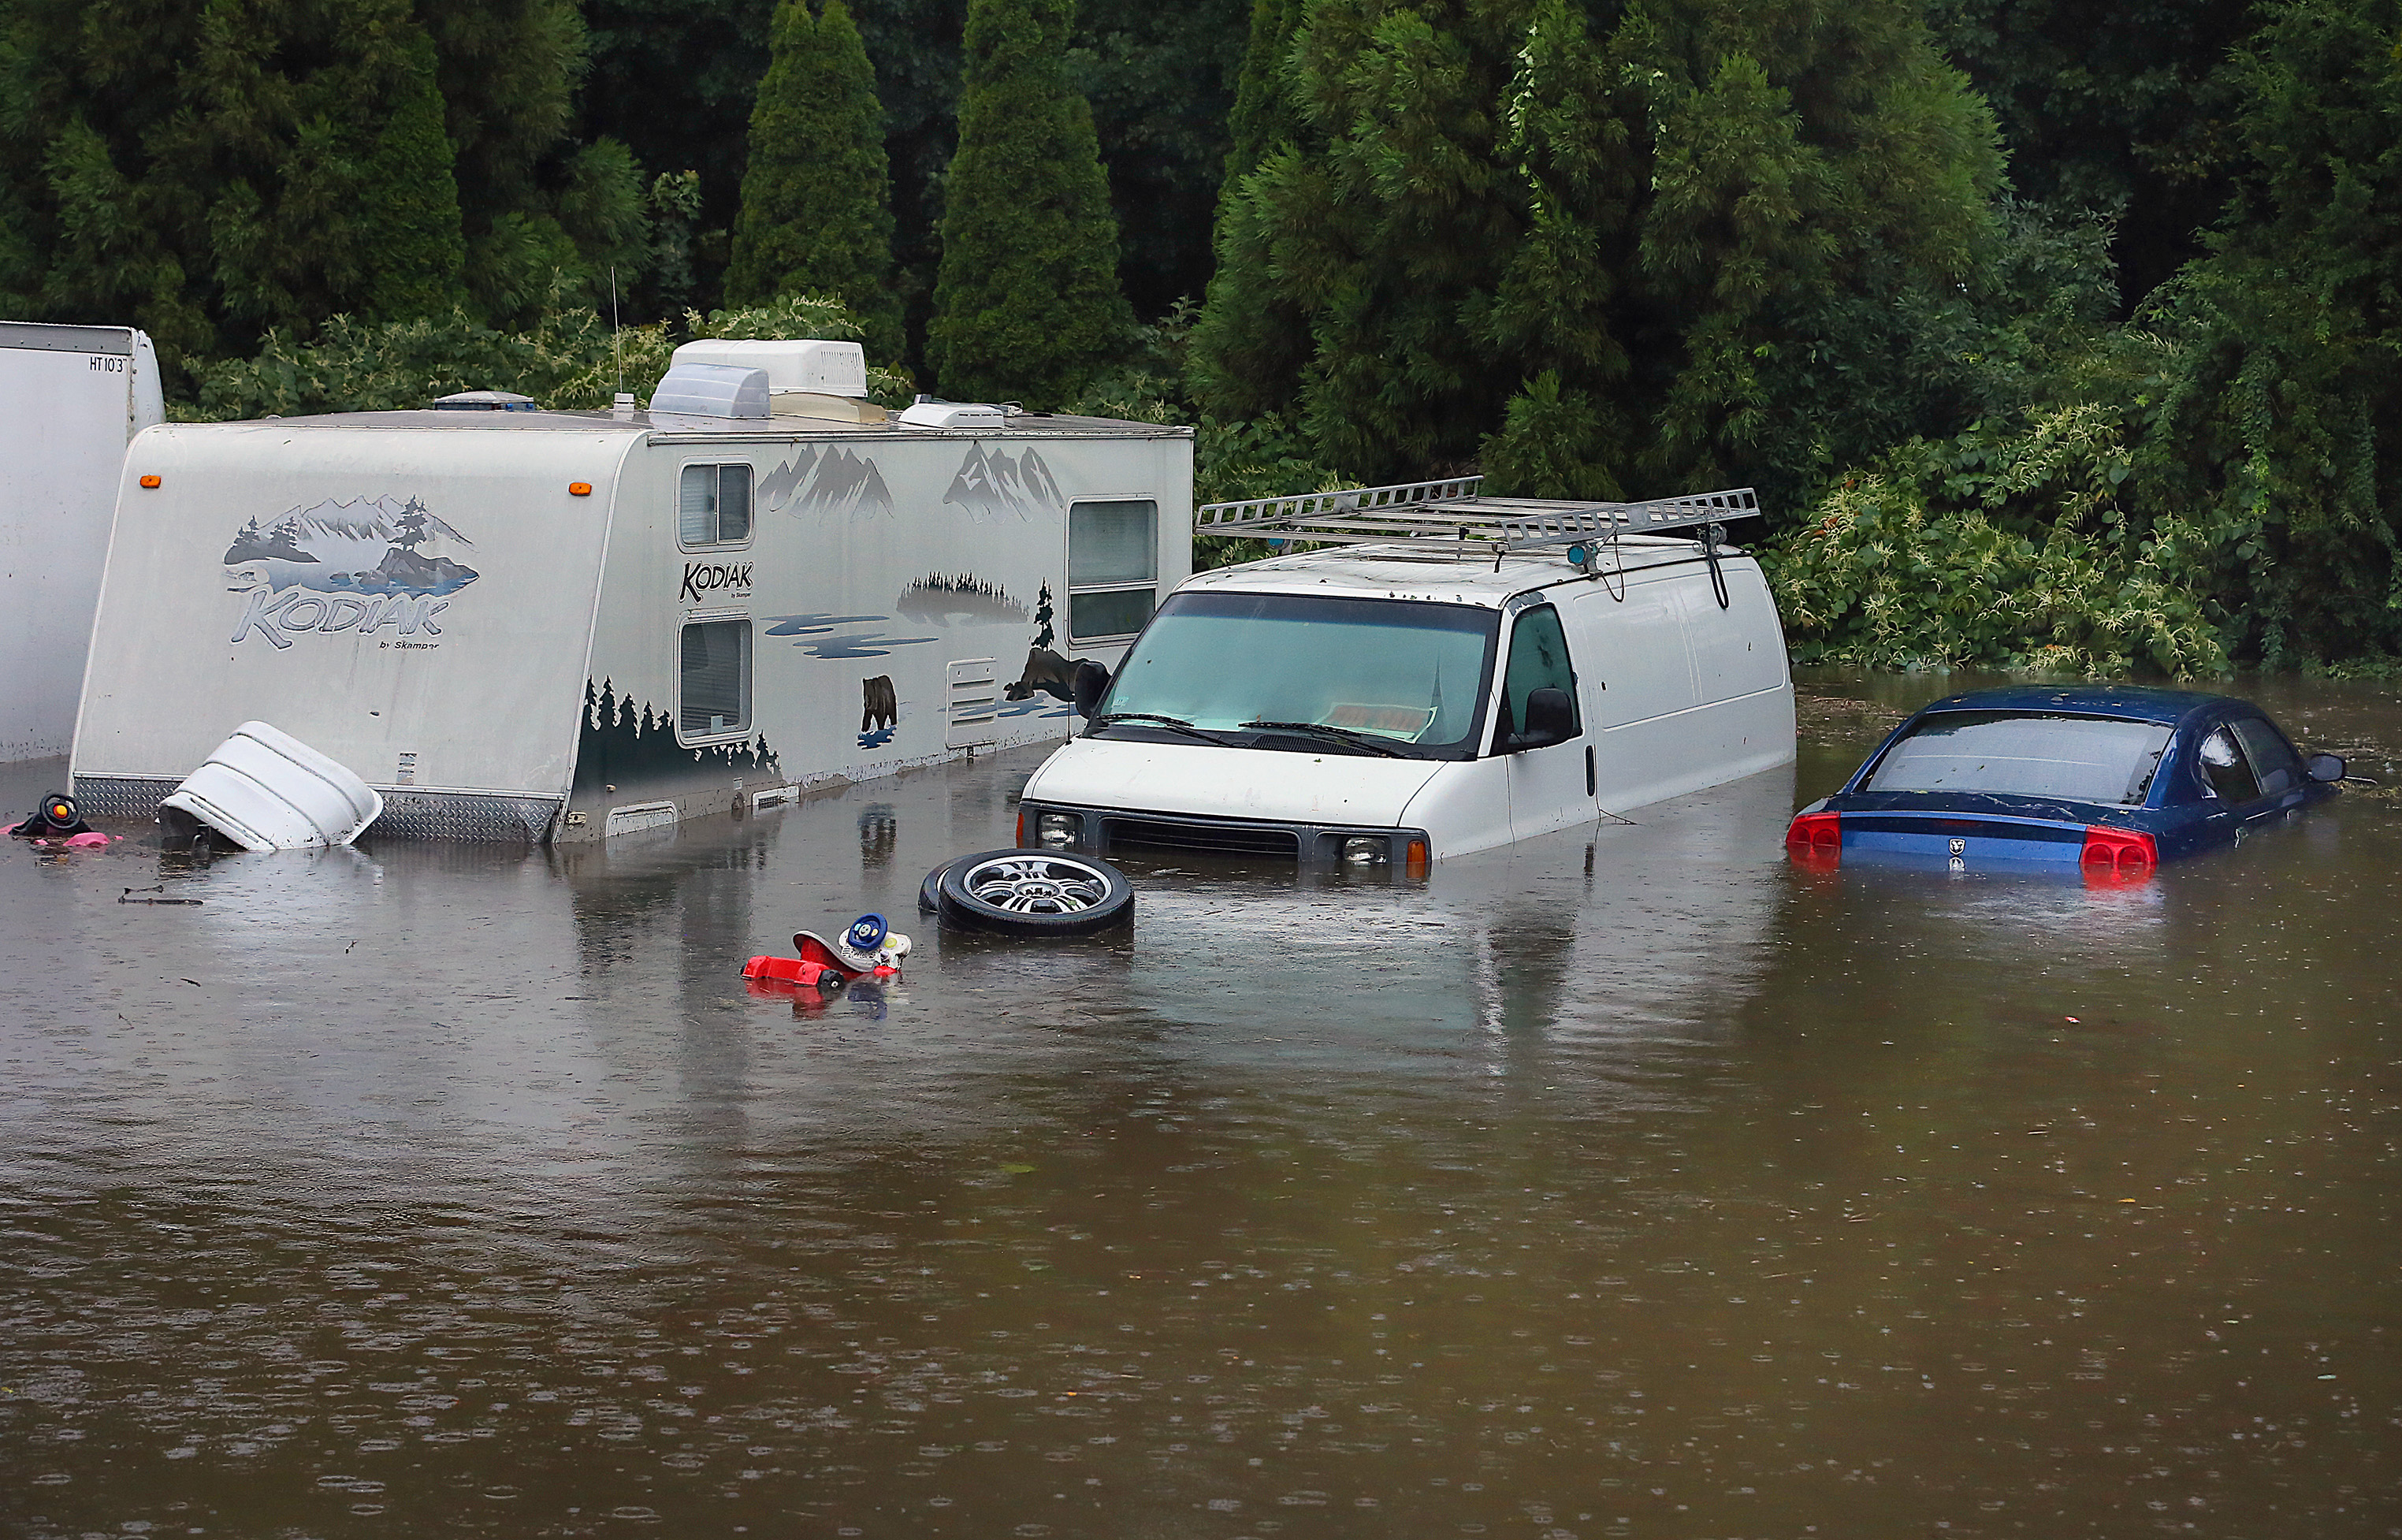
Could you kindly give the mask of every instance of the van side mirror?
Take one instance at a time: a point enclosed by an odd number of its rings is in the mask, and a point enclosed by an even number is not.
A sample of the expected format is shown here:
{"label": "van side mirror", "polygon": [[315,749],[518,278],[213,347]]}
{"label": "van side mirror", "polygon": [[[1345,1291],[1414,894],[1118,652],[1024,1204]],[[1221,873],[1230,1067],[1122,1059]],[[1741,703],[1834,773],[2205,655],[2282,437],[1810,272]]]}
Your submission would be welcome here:
{"label": "van side mirror", "polygon": [[1072,706],[1077,716],[1090,718],[1111,681],[1110,672],[1088,660],[1078,661],[1070,684]]}
{"label": "van side mirror", "polygon": [[2346,761],[2339,756],[2321,754],[2311,756],[2306,763],[2306,773],[2311,781],[2320,783],[2335,783],[2343,780],[2347,772]]}
{"label": "van side mirror", "polygon": [[1574,705],[1567,691],[1554,687],[1542,687],[1530,691],[1525,704],[1525,721],[1505,745],[1509,752],[1520,752],[1565,742],[1576,734]]}

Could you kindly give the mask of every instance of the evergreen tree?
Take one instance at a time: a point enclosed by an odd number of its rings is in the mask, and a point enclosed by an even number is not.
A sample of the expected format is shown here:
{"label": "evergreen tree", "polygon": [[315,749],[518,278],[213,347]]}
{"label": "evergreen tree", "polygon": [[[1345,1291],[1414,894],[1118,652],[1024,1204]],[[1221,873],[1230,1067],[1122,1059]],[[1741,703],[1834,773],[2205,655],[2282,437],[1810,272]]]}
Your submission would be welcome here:
{"label": "evergreen tree", "polygon": [[[1910,0],[1815,0],[1777,7],[1628,7],[1597,37],[1582,7],[1558,0],[1316,0],[1289,46],[1283,83],[1299,129],[1227,193],[1219,276],[1194,340],[1194,380],[1204,408],[1222,419],[1296,411],[1323,453],[1353,475],[1396,478],[1485,459],[1500,490],[1647,493],[1742,479],[1790,495],[1832,461],[1883,447],[1896,420],[1920,422],[1956,408],[1957,385],[1914,340],[1966,325],[1953,299],[1992,232],[2000,166],[1989,115],[1934,52]],[[1898,356],[1915,371],[1887,380],[1877,371]]]}
{"label": "evergreen tree", "polygon": [[433,41],[419,33],[407,40],[410,67],[395,110],[385,121],[366,168],[363,212],[366,234],[365,310],[376,321],[402,321],[446,313],[464,304],[464,241],[451,147],[444,125],[444,105],[437,82]]}
{"label": "evergreen tree", "polygon": [[555,158],[571,126],[573,89],[584,68],[586,35],[576,0],[415,0],[415,11],[436,47],[467,246],[466,277],[476,309],[500,325],[527,326],[564,275],[587,300],[607,294],[606,262],[628,244],[621,225],[577,223],[564,205],[573,200],[573,214],[591,215],[597,202],[619,206],[639,199],[639,175],[630,172],[596,198],[596,179],[614,169],[606,157],[596,164]]}
{"label": "evergreen tree", "polygon": [[[504,0],[491,7],[445,0],[242,0],[201,7],[146,0],[20,0],[0,11],[0,209],[8,210],[11,238],[0,241],[0,274],[21,314],[132,322],[153,332],[172,367],[249,346],[270,327],[306,331],[337,312],[407,316],[442,310],[461,297],[460,243],[507,197],[544,201],[531,175],[563,120],[576,28],[572,0]],[[519,21],[537,15],[559,48],[533,49]],[[463,127],[482,149],[462,161],[452,142]],[[460,96],[440,94],[455,76]]]}
{"label": "evergreen tree", "polygon": [[[563,127],[582,35],[573,0],[238,0],[198,7],[161,0],[11,0],[0,21],[0,284],[14,312],[59,319],[131,321],[157,338],[171,366],[248,348],[271,327],[305,333],[334,313],[405,316],[447,309],[465,287],[547,291],[558,259],[573,268],[581,256],[553,210],[563,164],[549,156]],[[538,246],[545,263],[496,261],[489,248],[497,230],[510,250]]]}
{"label": "evergreen tree", "polygon": [[959,149],[949,171],[940,266],[926,353],[939,387],[957,398],[1020,398],[1042,408],[1062,405],[1125,346],[1131,336],[1132,312],[1116,281],[1117,234],[1088,104],[1068,87],[1061,68],[1073,0],[970,0]]}
{"label": "evergreen tree", "polygon": [[903,351],[900,305],[892,287],[893,223],[889,169],[872,65],[843,0],[822,0],[822,15],[812,17],[807,0],[785,0],[778,7],[768,64],[752,116],[749,157],[725,288],[729,305],[761,304],[781,294],[823,293],[841,298],[867,327],[869,350],[882,359],[897,358]]}
{"label": "evergreen tree", "polygon": [[605,137],[576,150],[566,161],[564,183],[556,196],[557,218],[590,272],[589,297],[605,313],[614,291],[620,307],[630,299],[637,283],[651,270],[654,233],[642,173],[627,145]]}
{"label": "evergreen tree", "polygon": [[1231,146],[1225,161],[1223,187],[1232,187],[1257,168],[1274,147],[1295,138],[1301,126],[1285,88],[1285,65],[1304,8],[1304,0],[1254,0],[1249,13],[1248,37],[1229,120]]}
{"label": "evergreen tree", "polygon": [[[729,229],[739,208],[749,118],[768,58],[768,40],[776,7],[770,0],[584,0],[580,7],[589,29],[589,71],[577,96],[579,132],[587,138],[608,137],[625,145],[643,173],[634,192],[644,201],[656,173],[693,170],[705,195],[692,220],[694,242],[703,261],[686,284],[686,302],[706,306],[722,278],[724,261],[715,249],[719,232]],[[679,313],[662,298],[655,281],[625,287],[628,317],[672,318]],[[943,31],[938,21],[925,27],[929,44]],[[960,0],[937,0],[938,7],[957,11]],[[883,63],[871,37],[871,54]]]}
{"label": "evergreen tree", "polygon": [[544,206],[545,158],[561,146],[573,125],[573,95],[585,68],[586,30],[576,0],[415,0],[414,12],[434,42],[439,62],[439,80],[471,238],[501,213]]}
{"label": "evergreen tree", "polygon": [[2240,92],[2233,197],[2204,257],[2164,287],[2136,325],[2162,338],[2154,373],[2126,393],[2148,407],[2149,439],[2134,459],[2153,536],[2177,527],[2213,552],[2211,585],[2226,606],[2229,651],[2275,666],[2375,651],[2402,656],[2402,4],[2395,0],[2280,0],[2260,9],[2261,28],[2231,65]]}
{"label": "evergreen tree", "polygon": [[1226,419],[1258,419],[1291,404],[1308,349],[1308,319],[1298,297],[1278,291],[1271,277],[1277,264],[1273,248],[1275,188],[1296,197],[1308,196],[1290,181],[1296,165],[1287,160],[1303,129],[1289,89],[1289,61],[1305,0],[1254,0],[1248,43],[1230,123],[1232,140],[1219,193],[1212,242],[1215,261],[1197,340],[1196,375],[1206,382],[1206,404]]}
{"label": "evergreen tree", "polygon": [[697,171],[687,170],[680,173],[660,173],[648,192],[656,230],[652,257],[653,277],[652,287],[664,315],[679,316],[697,300],[697,281],[694,264],[695,226],[703,207],[702,183]]}
{"label": "evergreen tree", "polygon": [[[1249,0],[1191,0],[1170,7],[1141,0],[1082,0],[1067,56],[1068,81],[1087,98],[1121,229],[1121,280],[1139,314],[1153,315],[1205,288],[1211,264],[1208,223],[1218,194],[1227,140],[1226,125]],[[747,126],[767,59],[775,5],[756,0],[584,0],[591,35],[591,71],[579,99],[583,133],[618,138],[648,167],[697,168],[705,187],[697,282],[708,293],[720,227],[730,229],[739,212]],[[958,141],[965,0],[847,0],[874,67],[891,185],[896,285],[912,338],[922,338],[937,271],[946,171]]]}
{"label": "evergreen tree", "polygon": [[1244,55],[1245,23],[1252,0],[1185,0],[1171,6],[1150,0],[1079,0],[1067,63],[1069,81],[1092,107],[1098,147],[1120,231],[1120,281],[1137,314],[1153,318],[1205,292],[1212,266],[1208,234],[1228,154],[1230,118]]}
{"label": "evergreen tree", "polygon": [[1935,40],[1995,107],[2010,157],[2009,174],[2018,197],[2060,210],[2110,217],[2123,305],[2130,310],[2185,262],[2203,254],[2202,232],[2216,217],[2230,192],[2238,141],[2229,131],[2241,90],[2229,56],[2260,23],[2252,0],[2117,0],[2100,7],[2075,0],[1929,0],[1927,11]]}

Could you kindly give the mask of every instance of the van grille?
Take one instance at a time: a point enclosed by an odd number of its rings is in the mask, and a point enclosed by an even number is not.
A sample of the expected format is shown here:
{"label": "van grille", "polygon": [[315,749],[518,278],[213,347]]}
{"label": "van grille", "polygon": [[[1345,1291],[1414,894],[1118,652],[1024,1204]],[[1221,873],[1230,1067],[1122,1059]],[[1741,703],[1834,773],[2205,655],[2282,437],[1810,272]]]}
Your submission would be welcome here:
{"label": "van grille", "polygon": [[1233,825],[1153,819],[1111,817],[1105,820],[1109,851],[1149,849],[1262,856],[1297,862],[1300,854],[1299,836],[1294,830],[1271,826]]}

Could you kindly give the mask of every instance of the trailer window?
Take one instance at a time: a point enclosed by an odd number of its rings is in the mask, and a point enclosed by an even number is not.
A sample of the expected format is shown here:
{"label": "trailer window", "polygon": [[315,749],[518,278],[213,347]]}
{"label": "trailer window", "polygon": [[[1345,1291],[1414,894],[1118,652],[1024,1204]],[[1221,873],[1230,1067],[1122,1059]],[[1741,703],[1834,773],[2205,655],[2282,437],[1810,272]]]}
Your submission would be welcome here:
{"label": "trailer window", "polygon": [[688,547],[743,543],[751,537],[752,468],[747,464],[687,465],[682,469],[679,492],[679,533],[681,543]]}
{"label": "trailer window", "polygon": [[1130,636],[1141,630],[1156,604],[1156,504],[1152,500],[1076,503],[1070,510],[1069,572],[1070,639],[1080,641]]}
{"label": "trailer window", "polygon": [[681,631],[679,727],[681,735],[688,739],[746,731],[750,726],[752,663],[752,624],[746,619],[698,622],[683,626]]}

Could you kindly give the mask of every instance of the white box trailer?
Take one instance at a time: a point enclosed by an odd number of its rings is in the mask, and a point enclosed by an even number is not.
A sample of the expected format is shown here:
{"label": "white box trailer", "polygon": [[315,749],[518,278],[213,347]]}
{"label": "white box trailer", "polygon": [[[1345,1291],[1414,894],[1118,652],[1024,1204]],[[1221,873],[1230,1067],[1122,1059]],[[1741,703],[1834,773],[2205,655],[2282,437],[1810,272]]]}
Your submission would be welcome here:
{"label": "white box trailer", "polygon": [[1192,431],[1116,421],[932,406],[893,420],[862,402],[780,391],[751,418],[518,409],[399,411],[150,428],[128,455],[74,750],[74,786],[88,813],[144,817],[241,722],[267,721],[357,772],[386,799],[373,834],[575,840],[771,804],[815,782],[877,777],[977,750],[1064,738],[1074,664],[1113,665],[1157,602],[1190,574]]}
{"label": "white box trailer", "polygon": [[0,323],[0,763],[63,754],[69,747],[121,467],[130,439],[165,416],[158,367],[150,339],[129,327]]}

